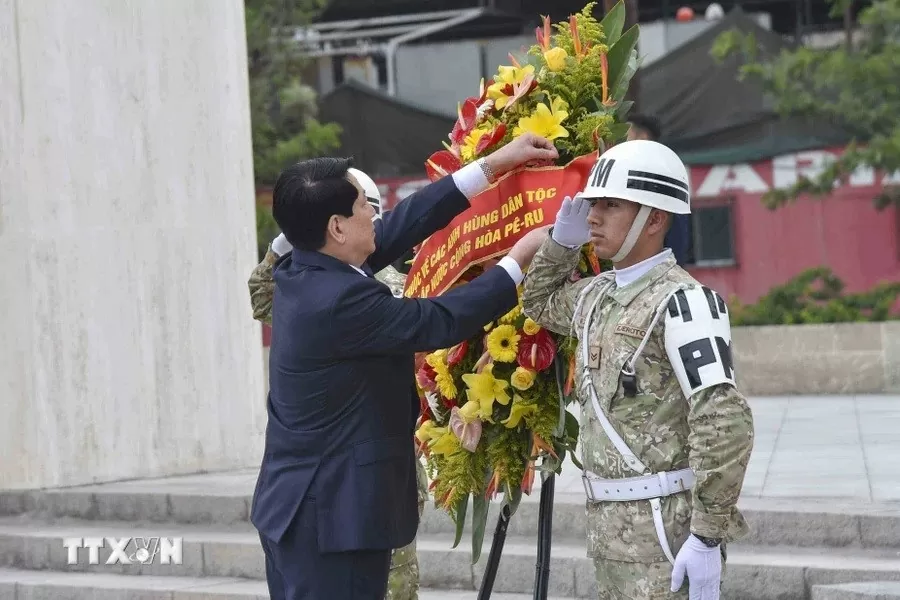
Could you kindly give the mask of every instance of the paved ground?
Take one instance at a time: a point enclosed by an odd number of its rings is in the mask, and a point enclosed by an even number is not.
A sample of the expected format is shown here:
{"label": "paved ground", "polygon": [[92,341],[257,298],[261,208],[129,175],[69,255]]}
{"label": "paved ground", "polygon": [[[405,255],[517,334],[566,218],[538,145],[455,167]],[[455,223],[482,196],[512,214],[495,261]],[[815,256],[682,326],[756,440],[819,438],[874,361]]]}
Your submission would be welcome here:
{"label": "paved ground", "polygon": [[[900,395],[884,396],[769,397],[750,399],[756,430],[756,438],[743,492],[745,498],[778,498],[795,497],[841,499],[874,502],[900,501]],[[584,493],[578,471],[572,465],[557,482],[557,493]]]}
{"label": "paved ground", "polygon": [[[743,498],[806,498],[839,499],[855,503],[900,501],[900,395],[889,396],[763,397],[750,399],[756,425],[756,441],[743,492]],[[255,468],[223,473],[183,476],[107,484],[111,488],[152,490],[158,492],[208,493],[213,490],[220,494],[246,495],[252,493],[256,476]],[[584,495],[578,470],[570,462],[557,483],[557,496]],[[533,494],[526,501],[537,501],[539,494]]]}

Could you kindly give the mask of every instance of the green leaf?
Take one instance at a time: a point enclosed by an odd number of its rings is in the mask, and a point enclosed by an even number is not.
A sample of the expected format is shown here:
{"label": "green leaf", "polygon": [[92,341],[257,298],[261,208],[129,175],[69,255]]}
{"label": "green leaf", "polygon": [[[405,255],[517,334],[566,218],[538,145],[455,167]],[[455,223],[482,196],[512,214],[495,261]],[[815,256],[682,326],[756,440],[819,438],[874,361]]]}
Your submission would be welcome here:
{"label": "green leaf", "polygon": [[459,500],[456,510],[456,533],[454,542],[452,547],[456,548],[460,542],[465,525],[468,504],[469,502],[469,494]]}
{"label": "green leaf", "polygon": [[584,470],[582,463],[578,460],[577,455],[575,451],[574,445],[566,444],[567,449],[571,452],[570,459],[575,467],[580,470]]}
{"label": "green leaf", "polygon": [[510,516],[514,515],[521,501],[523,493],[520,486],[507,487],[505,498],[506,498],[505,503],[509,506]]}
{"label": "green leaf", "polygon": [[608,85],[610,90],[616,90],[626,75],[628,70],[629,62],[636,47],[639,35],[639,26],[636,24],[623,34],[619,40],[610,47],[607,55],[608,67]]}
{"label": "green leaf", "polygon": [[615,140],[619,140],[623,139],[627,136],[630,125],[626,122],[622,123],[616,123],[609,126],[609,128],[611,135]]}
{"label": "green leaf", "polygon": [[573,440],[577,440],[579,435],[580,427],[578,420],[572,413],[566,411],[565,420],[565,430],[566,438]]}
{"label": "green leaf", "polygon": [[626,13],[624,1],[620,0],[604,17],[601,22],[601,25],[606,38],[606,46],[611,46],[617,42],[621,36],[626,17]]}
{"label": "green leaf", "polygon": [[490,503],[483,494],[473,494],[473,510],[472,533],[472,564],[476,564],[480,558],[484,539],[486,525]]}
{"label": "green leaf", "polygon": [[634,101],[629,100],[620,102],[619,103],[616,110],[617,120],[621,121],[625,121],[629,112],[634,105]]}

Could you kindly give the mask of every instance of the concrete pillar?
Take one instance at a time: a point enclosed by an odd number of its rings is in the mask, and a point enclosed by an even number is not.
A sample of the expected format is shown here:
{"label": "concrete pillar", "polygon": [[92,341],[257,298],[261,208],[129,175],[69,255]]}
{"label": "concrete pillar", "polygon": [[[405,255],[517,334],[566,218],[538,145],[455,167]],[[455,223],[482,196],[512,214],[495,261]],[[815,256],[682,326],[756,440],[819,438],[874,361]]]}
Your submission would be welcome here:
{"label": "concrete pillar", "polygon": [[246,281],[256,261],[253,176],[243,4],[240,0],[0,0],[0,488],[34,488],[258,465],[265,422],[260,327],[252,320]]}

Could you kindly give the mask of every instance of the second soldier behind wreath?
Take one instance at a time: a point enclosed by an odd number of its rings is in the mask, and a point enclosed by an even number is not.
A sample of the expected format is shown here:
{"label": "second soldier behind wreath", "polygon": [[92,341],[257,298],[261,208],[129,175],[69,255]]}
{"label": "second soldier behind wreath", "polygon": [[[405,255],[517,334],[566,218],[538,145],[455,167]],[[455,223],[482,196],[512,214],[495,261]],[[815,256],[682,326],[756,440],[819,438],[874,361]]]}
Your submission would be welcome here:
{"label": "second soldier behind wreath", "polygon": [[[600,157],[580,198],[565,200],[551,231],[533,261],[522,292],[524,313],[555,333],[577,336],[576,390],[581,408],[581,447],[587,505],[588,553],[594,562],[600,600],[719,599],[727,542],[745,536],[749,529],[737,507],[753,443],[753,421],[749,406],[735,385],[728,308],[720,295],[699,283],[678,265],[663,241],[674,215],[690,213],[690,190],[686,167],[673,151],[657,142],[640,140],[615,145]],[[580,246],[591,241],[598,257],[612,261],[614,270],[572,283],[569,277],[578,263]]]}

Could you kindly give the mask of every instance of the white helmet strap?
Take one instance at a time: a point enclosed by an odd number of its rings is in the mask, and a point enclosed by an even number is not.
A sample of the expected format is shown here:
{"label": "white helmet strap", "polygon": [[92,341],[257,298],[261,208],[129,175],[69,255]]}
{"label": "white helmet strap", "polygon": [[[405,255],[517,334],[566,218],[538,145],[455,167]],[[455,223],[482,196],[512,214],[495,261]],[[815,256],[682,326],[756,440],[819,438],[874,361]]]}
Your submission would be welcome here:
{"label": "white helmet strap", "polygon": [[642,205],[634,220],[626,237],[617,253],[611,258],[611,262],[616,263],[620,262],[625,259],[632,250],[640,235],[650,215],[652,208],[646,205]]}

